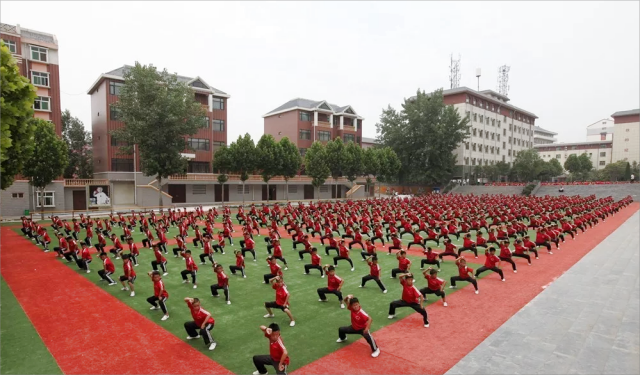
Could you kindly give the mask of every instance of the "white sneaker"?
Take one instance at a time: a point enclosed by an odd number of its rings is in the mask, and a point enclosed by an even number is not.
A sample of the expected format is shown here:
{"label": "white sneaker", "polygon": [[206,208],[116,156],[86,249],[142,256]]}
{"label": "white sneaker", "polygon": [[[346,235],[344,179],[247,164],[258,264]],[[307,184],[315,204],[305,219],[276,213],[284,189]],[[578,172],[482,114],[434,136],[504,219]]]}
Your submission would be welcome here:
{"label": "white sneaker", "polygon": [[197,286],[195,283],[193,286],[193,289],[196,289],[197,287]]}
{"label": "white sneaker", "polygon": [[549,251],[548,254],[553,255],[553,252]]}
{"label": "white sneaker", "polygon": [[87,269],[86,273],[90,273],[92,271],[88,270]]}
{"label": "white sneaker", "polygon": [[342,308],[340,309],[345,309],[345,307],[344,303],[341,303],[340,307]]}
{"label": "white sneaker", "polygon": [[513,270],[514,273],[517,273],[517,270]]}
{"label": "white sneaker", "polygon": [[266,318],[272,318],[275,316],[272,314],[267,314],[262,317]]}
{"label": "white sneaker", "polygon": [[162,274],[164,275],[162,276],[167,276],[168,274],[168,272],[166,272]]}
{"label": "white sneaker", "polygon": [[183,280],[182,283],[185,284],[183,283],[188,283],[188,280]]}
{"label": "white sneaker", "polygon": [[351,270],[352,272],[356,269],[352,267]]}
{"label": "white sneaker", "polygon": [[165,320],[169,319],[169,315],[165,315],[160,319],[163,321],[167,321]]}
{"label": "white sneaker", "polygon": [[118,284],[114,282],[112,283],[107,284],[110,286],[112,286]]}
{"label": "white sneaker", "polygon": [[203,265],[206,265],[206,262],[202,262],[199,264]]}
{"label": "white sneaker", "polygon": [[339,338],[335,341],[338,343],[344,342],[348,340],[347,339],[346,337],[344,340]]}
{"label": "white sneaker", "polygon": [[187,340],[191,340],[198,339],[202,336],[198,335],[194,337],[188,336],[186,338]]}
{"label": "white sneaker", "polygon": [[375,352],[374,350],[374,352],[370,355],[374,358],[378,357],[380,353],[380,351],[378,347]]}
{"label": "white sneaker", "polygon": [[152,306],[151,305],[150,310],[159,310],[160,308],[156,306]]}
{"label": "white sneaker", "polygon": [[503,282],[507,280],[503,278],[501,281]]}
{"label": "white sneaker", "polygon": [[243,274],[243,278],[246,278],[248,276],[244,275]]}
{"label": "white sneaker", "polygon": [[226,302],[228,306],[229,305],[231,304],[231,301],[228,301]]}
{"label": "white sneaker", "polygon": [[539,257],[534,258],[537,259],[539,259]]}
{"label": "white sneaker", "polygon": [[296,323],[294,322],[296,321],[291,321],[290,323],[290,327],[294,327]]}
{"label": "white sneaker", "polygon": [[429,324],[425,324],[424,327],[425,328],[429,328]]}
{"label": "white sneaker", "polygon": [[285,267],[284,269],[285,271],[288,270],[288,267]]}
{"label": "white sneaker", "polygon": [[130,297],[134,297],[135,295],[135,291],[133,291],[130,293]]}
{"label": "white sneaker", "polygon": [[448,305],[447,302],[444,302],[443,305],[445,307],[449,306]]}
{"label": "white sneaker", "polygon": [[138,264],[133,265],[136,267],[137,267],[140,265]]}
{"label": "white sneaker", "polygon": [[479,290],[476,290],[475,293],[476,295],[479,294]]}
{"label": "white sneaker", "polygon": [[395,317],[395,315],[390,315],[389,314],[388,319],[394,319]]}
{"label": "white sneaker", "polygon": [[262,375],[259,371],[255,371],[251,374],[254,375]]}
{"label": "white sneaker", "polygon": [[325,277],[324,273],[321,277],[321,278],[325,278]]}
{"label": "white sneaker", "polygon": [[114,258],[117,260],[121,258],[119,257]]}
{"label": "white sneaker", "polygon": [[327,302],[327,300],[325,300],[319,299],[318,302]]}
{"label": "white sneaker", "polygon": [[455,289],[455,287],[453,286],[449,286],[449,289]]}
{"label": "white sneaker", "polygon": [[363,288],[363,286],[361,285],[359,285],[359,288]]}
{"label": "white sneaker", "polygon": [[387,292],[386,288],[385,291],[384,289],[382,293],[384,294],[388,293]]}
{"label": "white sneaker", "polygon": [[129,289],[126,287],[122,287],[121,290],[124,291]]}

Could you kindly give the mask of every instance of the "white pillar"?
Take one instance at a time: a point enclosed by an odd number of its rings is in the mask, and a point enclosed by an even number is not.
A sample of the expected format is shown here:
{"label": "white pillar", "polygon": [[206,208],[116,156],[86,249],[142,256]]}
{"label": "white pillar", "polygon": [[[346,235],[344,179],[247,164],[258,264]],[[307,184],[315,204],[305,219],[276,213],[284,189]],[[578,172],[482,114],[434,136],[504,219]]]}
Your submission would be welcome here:
{"label": "white pillar", "polygon": [[344,126],[344,117],[342,114],[340,117],[340,130],[343,130]]}
{"label": "white pillar", "polygon": [[314,121],[313,126],[316,127],[318,126],[318,112],[316,111],[314,111]]}
{"label": "white pillar", "polygon": [[209,112],[212,112],[213,110],[213,97],[211,93],[208,96],[208,102]]}
{"label": "white pillar", "polygon": [[357,116],[354,120],[353,118],[354,129],[357,133],[358,127],[357,123],[358,121]]}
{"label": "white pillar", "polygon": [[333,128],[333,114],[330,114],[329,119],[330,127]]}

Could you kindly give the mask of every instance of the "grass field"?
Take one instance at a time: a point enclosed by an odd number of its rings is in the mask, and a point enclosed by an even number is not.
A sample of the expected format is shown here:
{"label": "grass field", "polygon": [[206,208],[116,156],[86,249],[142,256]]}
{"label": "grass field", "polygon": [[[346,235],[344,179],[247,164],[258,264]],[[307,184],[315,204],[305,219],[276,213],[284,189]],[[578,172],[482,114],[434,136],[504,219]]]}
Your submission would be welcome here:
{"label": "grass field", "polygon": [[[268,353],[267,341],[262,335],[258,326],[276,322],[282,327],[284,341],[292,357],[291,371],[328,354],[345,345],[336,343],[338,327],[351,324],[349,312],[340,308],[335,296],[329,294],[327,303],[319,303],[316,289],[327,285],[327,278],[321,279],[317,270],[312,270],[310,275],[303,275],[303,264],[310,263],[308,254],[304,261],[299,261],[297,251],[292,251],[292,240],[282,239],[283,253],[289,264],[289,270],[285,271],[285,280],[291,293],[290,304],[297,324],[294,328],[288,326],[289,320],[284,312],[276,311],[273,319],[262,318],[266,312],[262,303],[275,300],[275,292],[267,285],[262,284],[262,275],[268,273],[266,245],[261,237],[256,237],[258,261],[253,263],[250,253],[246,262],[247,279],[230,275],[230,289],[231,305],[225,305],[224,296],[213,298],[208,287],[217,281],[210,264],[199,266],[198,289],[193,289],[191,284],[183,284],[179,272],[185,268],[183,258],[174,258],[169,244],[168,267],[169,275],[163,278],[170,296],[167,304],[171,318],[163,323],[160,311],[150,311],[146,298],[153,294],[152,284],[145,273],[151,270],[152,250],[141,247],[140,266],[135,268],[138,275],[135,297],[130,297],[128,292],[120,290],[121,286],[107,286],[105,282],[100,282],[96,271],[102,267],[95,255],[91,273],[77,271],[137,311],[184,340],[187,335],[183,326],[184,322],[191,320],[190,312],[183,301],[185,297],[199,297],[203,307],[212,313],[216,321],[213,336],[220,345],[212,352],[208,351],[202,340],[193,340],[188,343],[235,373],[249,373],[254,370],[251,355]],[[379,263],[382,268],[382,280],[389,292],[384,295],[373,281],[369,282],[365,288],[359,288],[361,278],[369,273],[369,267],[363,262],[356,247],[352,255],[356,270],[351,272],[347,263],[340,263],[336,273],[344,279],[343,295],[353,294],[359,298],[363,307],[373,318],[372,331],[376,330],[414,312],[410,309],[399,309],[395,320],[387,319],[389,302],[401,298],[401,287],[397,280],[389,278],[391,269],[397,267],[396,257],[379,252]],[[226,271],[235,259],[231,251],[239,247],[235,238],[235,247],[227,246],[227,254],[215,256],[216,261],[224,265]],[[458,272],[452,261],[444,262],[439,276],[447,280]],[[418,270],[420,257],[411,256],[414,273]],[[327,257],[318,245],[324,264],[332,263],[331,257]],[[122,263],[118,260],[116,264],[116,278],[122,274]],[[202,252],[189,243],[189,248],[196,257]],[[417,287],[426,287],[426,281],[422,277],[418,277]],[[138,244],[142,239],[142,233],[134,231],[134,239]],[[173,227],[168,234],[169,239],[178,232]],[[429,304],[436,302],[435,296],[430,296]],[[68,263],[70,267],[77,269],[76,263]],[[122,230],[115,228],[115,234],[120,235]],[[425,329],[419,324],[416,329]]]}

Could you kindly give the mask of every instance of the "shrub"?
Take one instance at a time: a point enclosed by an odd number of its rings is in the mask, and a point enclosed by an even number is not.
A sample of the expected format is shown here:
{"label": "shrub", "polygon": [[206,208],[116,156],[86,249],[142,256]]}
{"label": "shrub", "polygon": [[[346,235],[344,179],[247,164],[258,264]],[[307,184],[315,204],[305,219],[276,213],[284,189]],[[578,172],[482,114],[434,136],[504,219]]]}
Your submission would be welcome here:
{"label": "shrub", "polygon": [[530,195],[533,190],[536,186],[536,184],[529,184],[525,186],[522,192],[523,195],[528,196]]}

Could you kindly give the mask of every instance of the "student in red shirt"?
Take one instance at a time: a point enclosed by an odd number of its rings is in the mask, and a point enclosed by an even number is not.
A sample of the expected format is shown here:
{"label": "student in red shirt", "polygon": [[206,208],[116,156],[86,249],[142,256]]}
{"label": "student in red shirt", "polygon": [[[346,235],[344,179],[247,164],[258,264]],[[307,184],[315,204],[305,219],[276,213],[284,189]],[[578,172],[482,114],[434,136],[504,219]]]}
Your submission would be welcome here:
{"label": "student in red shirt", "polygon": [[115,255],[115,259],[120,259],[121,254],[123,250],[122,244],[121,243],[119,239],[117,238],[115,233],[111,234],[111,239],[113,243],[114,246],[109,252]]}
{"label": "student in red shirt", "polygon": [[318,288],[317,292],[319,296],[319,302],[326,302],[326,294],[333,294],[337,296],[340,303],[340,308],[345,308],[343,301],[343,296],[341,290],[344,280],[339,277],[335,274],[335,267],[330,265],[325,265],[323,268],[326,273],[328,277],[328,286],[325,288]]}
{"label": "student in red shirt", "polygon": [[311,249],[312,247],[310,242],[309,241],[309,236],[304,234],[302,242],[304,249],[298,252],[299,254],[299,259],[300,261],[304,260],[304,254],[309,254],[311,253]]}
{"label": "student in red shirt", "polygon": [[427,247],[427,249],[424,253],[426,257],[426,259],[422,259],[421,261],[421,265],[420,269],[423,269],[426,264],[433,265],[437,265],[438,269],[440,269],[440,262],[439,253],[433,251],[431,247]]}
{"label": "student in red shirt", "polygon": [[360,247],[364,249],[364,246],[362,242],[362,235],[359,228],[356,228],[355,231],[354,239],[348,244],[349,249],[353,249],[352,248],[354,244],[360,245]]}
{"label": "student in red shirt", "polygon": [[236,257],[236,262],[235,266],[230,264],[229,268],[231,273],[235,275],[237,271],[240,271],[244,279],[245,277],[246,279],[245,270],[244,257],[242,256],[241,251],[237,250],[234,253]]}
{"label": "student in red shirt", "polygon": [[168,275],[167,269],[166,267],[167,261],[160,250],[159,246],[155,245],[153,247],[154,257],[155,255],[155,260],[151,262],[152,267],[154,271],[157,271],[159,265],[163,272],[164,276]]}
{"label": "student in red shirt", "polygon": [[241,251],[243,256],[245,256],[246,252],[250,252],[252,254],[254,258],[254,262],[256,261],[255,242],[249,235],[245,235],[245,237],[244,241],[241,241]]}
{"label": "student in red shirt", "polygon": [[115,268],[113,262],[108,258],[106,253],[101,253],[100,258],[103,264],[103,269],[98,271],[98,273],[102,280],[107,281],[109,286],[117,284],[110,276],[115,272]]}
{"label": "student in red shirt", "polygon": [[146,299],[152,306],[149,310],[156,310],[161,309],[164,314],[161,320],[164,321],[168,319],[169,317],[168,311],[165,303],[169,296],[168,292],[166,291],[164,283],[159,272],[157,271],[152,271],[148,273],[154,285],[154,295]]}
{"label": "student in red shirt", "polygon": [[[288,270],[288,265],[285,258],[283,257],[282,248],[280,245],[280,241],[278,239],[274,239],[272,247],[273,251],[273,258],[279,260],[284,263],[285,269],[286,270]],[[271,252],[268,253],[271,254]]]}
{"label": "student in red shirt", "polygon": [[388,248],[388,255],[390,255],[392,254],[392,250],[396,250],[401,251],[402,249],[402,243],[400,239],[398,237],[395,233],[391,235],[391,239],[392,243]]}
{"label": "student in red shirt", "polygon": [[472,251],[474,254],[476,259],[478,257],[477,252],[476,244],[475,242],[471,240],[471,234],[467,233],[469,234],[466,234],[463,240],[463,247],[461,247],[458,251],[458,257],[460,257],[463,251]]}
{"label": "student in red shirt", "polygon": [[412,230],[413,240],[413,241],[408,244],[407,249],[408,250],[412,245],[416,245],[421,246],[424,250],[425,248],[424,240],[419,234],[419,233],[414,230],[413,232]]}
{"label": "student in red shirt", "polygon": [[84,241],[87,245],[91,246],[91,244],[93,236],[93,230],[91,226],[87,226],[86,231],[86,236]]}
{"label": "student in red shirt", "polygon": [[337,262],[340,260],[347,260],[351,266],[351,271],[355,271],[354,265],[349,255],[349,249],[347,249],[344,245],[345,241],[344,240],[340,240],[339,245],[339,249],[338,247],[339,252],[338,256],[337,256],[333,258],[335,268],[336,266],[337,268]]}
{"label": "student in red shirt", "polygon": [[209,235],[205,235],[203,239],[203,247],[204,251],[203,253],[199,255],[201,262],[202,265],[206,264],[205,259],[206,258],[210,259],[211,264],[215,264],[213,257],[213,249],[211,243],[211,236]]}
{"label": "student in red shirt", "polygon": [[277,276],[283,277],[283,275],[281,267],[277,264],[277,260],[271,256],[270,256],[266,258],[266,260],[270,269],[270,273],[263,275],[263,282],[264,284],[268,284],[271,279]]}
{"label": "student in red shirt", "polygon": [[209,350],[214,350],[217,345],[211,334],[211,331],[214,327],[215,321],[212,316],[211,313],[201,308],[200,299],[187,297],[184,300],[187,304],[190,310],[193,321],[184,322],[184,327],[188,334],[187,339],[188,340],[198,339],[201,335],[203,337],[205,345],[207,345]]}
{"label": "student in red shirt", "polygon": [[523,258],[527,260],[529,265],[531,265],[531,257],[529,254],[530,251],[535,253],[536,259],[539,259],[537,250],[535,248],[535,244],[533,248],[533,249],[528,248],[524,246],[523,245],[523,241],[519,239],[515,241],[515,245],[514,246],[515,250],[513,254],[511,255],[514,257],[518,257]]}
{"label": "student in red shirt", "polygon": [[452,241],[448,238],[444,240],[445,250],[445,251],[440,253],[438,256],[440,260],[442,260],[444,256],[453,256],[456,260],[458,256],[456,252],[457,247],[450,242]]}
{"label": "student in red shirt", "polygon": [[[123,263],[123,267],[124,275],[120,276],[119,280],[123,286],[121,290],[126,291],[131,290],[130,296],[133,297],[135,296],[135,290],[134,285],[136,278],[136,274],[133,268],[131,260],[131,256],[128,254],[124,254],[122,257]],[[127,282],[128,286],[124,283]]]}
{"label": "student in red shirt", "polygon": [[149,228],[145,226],[140,228],[143,229],[143,232],[145,235],[147,237],[142,240],[142,245],[145,247],[150,248],[154,238],[153,234]]}
{"label": "student in red shirt", "polygon": [[53,248],[53,250],[57,253],[59,257],[63,257],[65,256],[63,254],[67,251],[68,245],[67,241],[62,233],[57,233],[57,235],[59,242],[59,246]]}
{"label": "student in red shirt", "polygon": [[474,275],[474,271],[472,268],[468,267],[466,261],[463,257],[459,257],[456,261],[456,265],[458,268],[459,276],[452,276],[450,279],[451,284],[449,288],[454,290],[456,287],[456,282],[461,281],[472,283],[475,289],[475,294],[479,293],[477,282]]}
{"label": "student in red shirt", "polygon": [[513,273],[517,273],[517,268],[515,263],[512,258],[512,254],[510,249],[509,248],[509,241],[503,241],[500,245],[500,253],[499,257],[501,261],[504,261],[511,264],[513,269]]}
{"label": "student in red shirt", "polygon": [[377,284],[384,294],[388,292],[385,287],[382,283],[380,279],[380,275],[381,269],[379,265],[377,256],[374,255],[365,259],[370,268],[370,274],[363,277],[360,286],[362,289],[369,280],[375,280]]}
{"label": "student in red shirt", "polygon": [[270,343],[270,355],[259,355],[253,356],[253,363],[257,370],[258,371],[253,372],[253,375],[267,374],[266,365],[274,367],[277,375],[285,375],[287,372],[287,367],[290,362],[290,358],[280,335],[280,328],[277,323],[273,323],[268,326],[260,326],[260,329],[264,332],[264,336],[268,338]]}
{"label": "student in red shirt", "polygon": [[367,239],[366,241],[365,239],[365,247],[363,251],[361,251],[362,261],[364,261],[369,257],[376,256],[376,249],[371,239]]}
{"label": "student in red shirt", "polygon": [[[228,277],[224,272],[223,266],[215,263],[212,267],[217,277],[217,284],[210,285],[210,289],[213,297],[219,297],[218,290],[221,289],[223,290],[226,300],[226,304],[231,304],[229,296],[229,281]],[[234,274],[236,273],[232,271]]]}
{"label": "student in red shirt", "polygon": [[43,248],[44,252],[48,252],[50,251],[48,247],[48,246],[51,242],[51,239],[46,230],[42,226],[40,230],[40,234],[41,238],[40,241],[43,246]]}
{"label": "student in red shirt", "polygon": [[80,269],[86,270],[86,273],[90,273],[89,265],[92,261],[92,257],[90,253],[89,248],[86,243],[82,243],[81,246],[82,247],[80,257],[78,261],[78,265]]}
{"label": "student in red shirt", "polygon": [[339,337],[336,342],[340,343],[347,340],[347,334],[357,334],[362,335],[370,346],[372,351],[371,357],[379,357],[380,351],[370,332],[370,327],[373,319],[361,308],[359,300],[352,295],[348,295],[345,299],[345,303],[351,314],[351,325],[342,327],[339,328]]}
{"label": "student in red shirt", "polygon": [[396,254],[396,255],[398,262],[398,268],[395,268],[391,270],[391,278],[395,278],[397,274],[403,273],[408,273],[410,270],[411,264],[411,260],[406,257],[406,252],[405,250],[401,250],[400,252]]}
{"label": "student in red shirt", "polygon": [[264,303],[265,309],[267,310],[267,314],[263,318],[273,318],[274,316],[272,309],[279,309],[286,313],[290,320],[290,326],[293,327],[295,326],[295,320],[289,308],[289,302],[290,294],[281,276],[276,276],[268,280],[274,290],[276,291],[276,296],[275,301],[267,302]]}
{"label": "student in red shirt", "polygon": [[218,243],[212,246],[212,247],[215,252],[219,252],[224,255],[225,254],[224,250],[225,244],[224,236],[222,232],[220,230],[218,233]]}
{"label": "student in red shirt", "polygon": [[547,249],[549,254],[553,254],[554,253],[550,250],[552,249],[549,241],[549,237],[544,233],[544,229],[543,227],[539,227],[536,232],[536,238],[535,243],[536,247],[541,246],[545,246]]}
{"label": "student in red shirt", "polygon": [[402,299],[391,302],[389,308],[389,314],[388,318],[391,319],[395,318],[395,309],[403,307],[410,307],[414,310],[422,315],[423,319],[423,324],[425,328],[429,327],[428,315],[425,308],[423,308],[423,297],[420,291],[415,287],[414,282],[413,275],[409,273],[399,275],[400,281],[403,288]]}
{"label": "student in red shirt", "polygon": [[77,256],[78,250],[77,241],[70,236],[68,236],[67,239],[68,248],[67,251],[62,253],[65,258],[69,263],[74,261],[77,262],[78,260]]}
{"label": "student in red shirt", "polygon": [[444,308],[448,306],[446,300],[444,289],[445,287],[446,281],[442,279],[437,277],[438,270],[433,269],[430,267],[422,272],[428,283],[427,287],[420,289],[420,291],[426,302],[427,299],[427,294],[434,294],[442,298]]}
{"label": "student in red shirt", "polygon": [[132,261],[133,265],[137,267],[138,265],[137,257],[139,256],[139,251],[137,245],[133,242],[133,238],[129,237],[127,238],[127,242],[129,249],[130,253],[129,253],[131,261]]}
{"label": "student in red shirt", "polygon": [[188,283],[189,281],[186,275],[191,275],[193,285],[193,289],[197,289],[197,274],[198,268],[191,254],[191,250],[187,250],[181,254],[185,259],[186,270],[181,271],[182,283]]}
{"label": "student in red shirt", "polygon": [[478,277],[482,273],[486,271],[490,270],[500,275],[502,281],[506,281],[505,280],[503,272],[500,267],[501,260],[495,254],[496,250],[493,246],[486,250],[485,251],[485,258],[486,256],[485,264],[476,271],[475,276]]}
{"label": "student in red shirt", "polygon": [[321,276],[323,278],[324,278],[324,274],[323,269],[321,265],[321,258],[317,253],[317,248],[313,247],[311,251],[311,264],[308,264],[304,265],[305,273],[303,274],[308,275],[311,268],[312,269],[316,269],[320,270]]}
{"label": "student in red shirt", "polygon": [[328,237],[329,245],[327,246],[325,246],[325,252],[328,257],[329,255],[329,250],[335,250],[339,255],[339,250],[337,241],[334,239],[332,234],[329,234]]}

